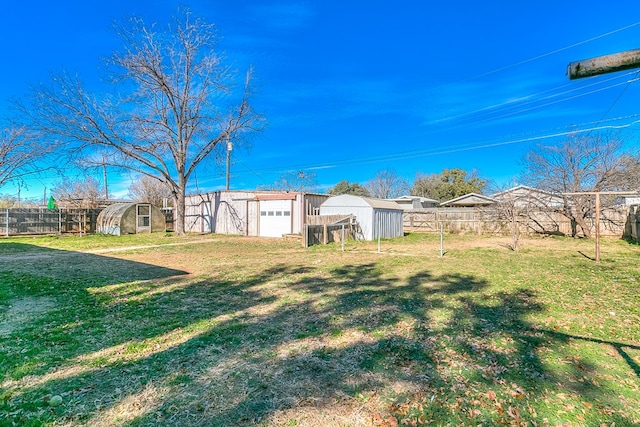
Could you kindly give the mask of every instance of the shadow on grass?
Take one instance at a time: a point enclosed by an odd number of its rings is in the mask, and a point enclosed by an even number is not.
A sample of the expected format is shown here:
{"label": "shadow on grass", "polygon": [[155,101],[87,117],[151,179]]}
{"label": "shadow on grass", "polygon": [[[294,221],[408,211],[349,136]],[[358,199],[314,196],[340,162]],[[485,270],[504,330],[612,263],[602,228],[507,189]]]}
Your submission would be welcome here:
{"label": "shadow on grass", "polygon": [[[361,423],[372,423],[380,410],[409,423],[524,425],[526,421],[563,420],[563,416],[552,417],[557,408],[546,391],[567,380],[577,383],[584,372],[566,372],[564,377],[550,370],[540,354],[575,337],[541,330],[526,319],[543,309],[530,288],[496,293],[486,281],[473,276],[416,271],[400,278],[386,273],[378,262],[325,269],[278,264],[241,279],[225,278],[187,281],[160,275],[155,281],[128,288],[113,272],[106,272],[101,286],[116,285],[102,293],[90,293],[86,282],[49,282],[58,289],[68,285],[71,301],[64,316],[56,312],[47,317],[44,334],[32,329],[14,339],[36,342],[24,357],[16,358],[26,344],[19,341],[4,349],[4,414],[14,414],[12,421],[20,423],[33,418],[41,422],[62,421],[68,423],[106,425],[207,425],[211,426],[284,424],[300,410],[335,413],[343,412],[362,413]],[[593,410],[576,414],[587,424],[597,421],[629,423],[622,414],[598,412],[609,389],[604,385],[582,395]],[[45,398],[53,393],[64,396],[64,405],[49,408]],[[621,343],[591,340],[596,343],[638,349]],[[86,259],[85,275],[89,273],[95,255]],[[317,418],[335,426],[345,420]],[[627,361],[637,374],[638,365],[629,357]],[[25,363],[34,369],[26,376]],[[134,264],[127,266],[133,277]]]}

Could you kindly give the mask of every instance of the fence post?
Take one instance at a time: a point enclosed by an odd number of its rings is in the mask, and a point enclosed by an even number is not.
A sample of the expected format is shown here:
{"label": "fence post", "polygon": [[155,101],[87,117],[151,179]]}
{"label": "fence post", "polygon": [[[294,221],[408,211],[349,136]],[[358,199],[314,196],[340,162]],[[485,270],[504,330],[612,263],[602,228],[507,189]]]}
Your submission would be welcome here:
{"label": "fence post", "polygon": [[62,234],[62,215],[61,210],[62,209],[58,208],[58,220],[59,229],[58,234]]}
{"label": "fence post", "polygon": [[444,256],[443,245],[443,225],[441,222],[440,227],[440,257],[442,257]]}
{"label": "fence post", "polygon": [[304,234],[303,237],[303,245],[306,249],[307,248],[309,247],[308,242],[308,224],[304,224],[303,229]]}
{"label": "fence post", "polygon": [[346,225],[342,224],[341,237],[341,243],[343,253],[345,249],[345,243],[344,245],[345,237],[345,226]]}
{"label": "fence post", "polygon": [[322,244],[328,244],[328,237],[327,224],[324,224],[323,227]]}
{"label": "fence post", "polygon": [[10,233],[9,232],[9,210],[7,207],[6,212],[6,237],[9,237]]}

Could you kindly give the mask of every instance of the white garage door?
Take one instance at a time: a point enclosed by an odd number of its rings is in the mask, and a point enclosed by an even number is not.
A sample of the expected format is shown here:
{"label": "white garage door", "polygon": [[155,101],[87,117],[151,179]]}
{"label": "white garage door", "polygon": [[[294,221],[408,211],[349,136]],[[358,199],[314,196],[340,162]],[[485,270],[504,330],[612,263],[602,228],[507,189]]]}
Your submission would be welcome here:
{"label": "white garage door", "polygon": [[290,234],[292,231],[291,200],[260,200],[260,220],[259,229],[261,237],[282,237],[283,234]]}

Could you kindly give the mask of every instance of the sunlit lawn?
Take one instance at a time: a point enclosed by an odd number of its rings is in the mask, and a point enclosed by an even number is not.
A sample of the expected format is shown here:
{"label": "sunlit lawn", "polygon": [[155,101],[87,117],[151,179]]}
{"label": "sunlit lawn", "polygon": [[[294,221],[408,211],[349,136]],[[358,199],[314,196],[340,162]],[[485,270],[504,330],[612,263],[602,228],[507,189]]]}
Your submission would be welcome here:
{"label": "sunlit lawn", "polygon": [[[593,242],[566,238],[539,238],[522,241],[522,251],[512,252],[506,239],[468,236],[445,236],[445,256],[440,258],[439,236],[415,235],[382,242],[380,254],[375,243],[348,243],[343,253],[338,244],[304,249],[294,242],[222,236],[191,236],[187,239],[163,234],[150,236],[0,239],[0,425],[209,426],[249,425],[316,426],[413,425],[640,425],[640,246],[615,239],[603,241],[601,263],[592,262]],[[114,252],[99,252],[110,247],[129,248]]]}

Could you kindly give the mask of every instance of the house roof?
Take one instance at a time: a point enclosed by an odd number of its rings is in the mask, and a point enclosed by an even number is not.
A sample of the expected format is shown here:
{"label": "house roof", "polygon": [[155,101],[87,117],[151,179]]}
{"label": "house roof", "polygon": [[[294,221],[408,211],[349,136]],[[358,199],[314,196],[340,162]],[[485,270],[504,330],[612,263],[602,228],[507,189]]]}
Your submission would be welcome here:
{"label": "house roof", "polygon": [[389,199],[397,202],[400,201],[405,201],[405,200],[409,201],[419,199],[421,203],[427,202],[428,203],[439,203],[439,201],[434,199],[418,196],[406,195],[404,195],[394,199]]}
{"label": "house roof", "polygon": [[470,193],[465,195],[440,203],[440,206],[475,206],[488,205],[496,203],[496,200],[490,197],[475,193]]}
{"label": "house roof", "polygon": [[523,185],[518,185],[503,191],[494,194],[489,197],[494,198],[499,198],[507,194],[516,192],[520,191],[528,193],[537,193],[549,197],[561,197],[560,195],[549,192],[531,187]]}

